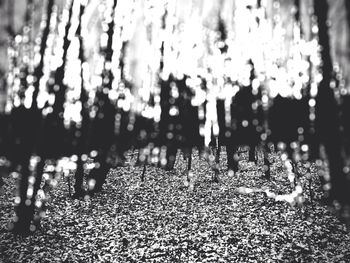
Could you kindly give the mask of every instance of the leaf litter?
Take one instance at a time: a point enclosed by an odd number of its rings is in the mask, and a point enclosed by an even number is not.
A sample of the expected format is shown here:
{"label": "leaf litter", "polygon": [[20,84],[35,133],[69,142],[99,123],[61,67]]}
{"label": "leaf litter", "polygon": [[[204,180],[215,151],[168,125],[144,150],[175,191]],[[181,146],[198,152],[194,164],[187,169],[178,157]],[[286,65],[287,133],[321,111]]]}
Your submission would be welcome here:
{"label": "leaf litter", "polygon": [[[57,187],[50,192],[50,201],[46,206],[46,216],[42,219],[41,228],[28,237],[13,236],[7,229],[7,225],[13,214],[13,204],[14,178],[4,178],[5,184],[3,193],[0,197],[0,262],[350,262],[350,235],[345,226],[335,215],[317,201],[305,202],[303,206],[294,206],[267,197],[265,190],[277,193],[289,193],[292,189],[285,173],[272,166],[272,180],[263,179],[258,169],[247,162],[243,162],[239,174],[229,175],[225,169],[225,153],[220,158],[220,183],[211,182],[212,171],[207,162],[195,150],[192,163],[193,187],[186,186],[187,167],[181,153],[178,155],[174,171],[168,172],[156,167],[148,166],[144,183],[140,178],[142,166],[129,166],[113,169],[108,175],[103,191],[90,198],[76,200],[69,198],[67,181],[62,180]],[[318,182],[313,182],[314,192],[318,193]]]}

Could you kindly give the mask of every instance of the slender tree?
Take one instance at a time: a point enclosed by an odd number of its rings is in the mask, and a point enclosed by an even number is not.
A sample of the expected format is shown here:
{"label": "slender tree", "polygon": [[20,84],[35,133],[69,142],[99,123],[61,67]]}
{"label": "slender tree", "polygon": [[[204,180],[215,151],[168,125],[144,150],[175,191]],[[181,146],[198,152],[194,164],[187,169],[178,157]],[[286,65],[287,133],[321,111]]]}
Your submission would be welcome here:
{"label": "slender tree", "polygon": [[39,91],[39,87],[41,78],[43,75],[45,51],[47,47],[47,40],[49,36],[50,32],[51,15],[53,6],[54,4],[54,0],[48,0],[47,8],[46,13],[46,25],[42,33],[42,35],[39,54],[40,54],[40,60],[39,64],[35,67],[34,74],[34,82],[33,84],[34,88],[32,105],[31,109],[37,109],[38,105],[37,104],[37,98]]}
{"label": "slender tree", "polygon": [[102,80],[102,85],[98,88],[96,92],[95,105],[97,109],[96,113],[91,125],[91,136],[89,136],[89,148],[97,152],[97,156],[95,158],[97,165],[90,173],[90,179],[95,180],[95,187],[89,192],[92,194],[101,190],[110,167],[107,163],[107,155],[110,148],[113,144],[114,133],[115,107],[110,100],[108,95],[110,90],[111,90],[114,77],[110,66],[111,66],[113,54],[113,39],[115,23],[114,21],[117,5],[117,0],[114,0],[113,3],[111,15],[111,20],[108,24],[106,33],[107,35],[107,43],[105,47],[102,47],[102,52],[104,59],[104,64],[103,71],[101,76]]}
{"label": "slender tree", "polygon": [[[348,94],[343,96],[342,101],[342,119],[343,131],[345,138],[345,148],[346,146],[345,152],[347,160],[347,164],[349,167],[350,163],[350,112],[350,94]],[[347,59],[350,60],[350,1],[348,1],[344,0],[344,2],[346,10],[348,29],[348,44],[346,52],[347,56],[348,56]]]}
{"label": "slender tree", "polygon": [[89,126],[88,105],[87,106],[88,96],[86,90],[84,86],[84,69],[83,65],[86,61],[84,49],[84,45],[83,38],[81,34],[82,28],[82,19],[85,9],[85,5],[80,4],[80,8],[79,19],[79,23],[76,34],[79,40],[79,58],[81,66],[80,76],[81,80],[80,95],[80,100],[82,107],[80,114],[81,114],[82,120],[81,124],[79,128],[73,129],[73,137],[74,135],[73,143],[75,146],[75,151],[78,156],[77,169],[75,175],[75,183],[74,188],[76,197],[81,196],[84,192],[83,188],[84,170],[84,163],[83,156],[86,152],[87,147],[87,138],[89,130]]}
{"label": "slender tree", "polygon": [[342,138],[340,130],[339,108],[336,102],[334,94],[330,84],[332,79],[333,69],[332,59],[330,53],[330,43],[327,20],[328,18],[328,10],[329,8],[327,0],[314,0],[314,9],[318,24],[318,31],[319,43],[321,47],[322,66],[321,67],[323,78],[319,85],[318,92],[316,99],[316,120],[315,124],[317,136],[320,142],[324,144],[329,162],[329,167],[331,178],[331,183],[330,200],[335,199],[342,202],[347,200],[349,196],[347,193],[348,189],[346,177],[343,171],[344,163],[341,155],[342,147]]}
{"label": "slender tree", "polygon": [[[350,30],[350,2],[345,0],[344,0],[347,14],[347,19],[348,27]],[[349,54],[350,56],[350,53]]]}
{"label": "slender tree", "polygon": [[[15,153],[18,157],[18,162],[22,167],[22,169],[18,183],[19,187],[19,202],[15,208],[16,216],[14,222],[14,232],[24,234],[30,232],[31,221],[33,220],[34,212],[34,199],[36,196],[34,189],[38,187],[33,186],[33,179],[35,182],[35,177],[30,177],[31,173],[29,169],[29,164],[30,158],[33,152],[37,129],[36,130],[38,112],[35,101],[36,101],[36,97],[35,93],[39,88],[40,79],[43,75],[43,63],[47,40],[50,30],[50,22],[52,10],[54,4],[54,0],[49,0],[47,5],[46,14],[46,25],[44,29],[40,49],[40,53],[41,59],[34,71],[34,91],[32,105],[32,109],[25,109],[23,106],[15,110],[12,114],[15,131],[19,132],[19,138],[21,141],[21,148],[15,148]],[[23,126],[28,120],[33,122],[31,125],[32,128]],[[37,179],[36,186],[40,184]]]}
{"label": "slender tree", "polygon": [[15,36],[14,21],[14,2],[16,1],[7,0],[7,31],[9,35],[9,36],[13,38]]}

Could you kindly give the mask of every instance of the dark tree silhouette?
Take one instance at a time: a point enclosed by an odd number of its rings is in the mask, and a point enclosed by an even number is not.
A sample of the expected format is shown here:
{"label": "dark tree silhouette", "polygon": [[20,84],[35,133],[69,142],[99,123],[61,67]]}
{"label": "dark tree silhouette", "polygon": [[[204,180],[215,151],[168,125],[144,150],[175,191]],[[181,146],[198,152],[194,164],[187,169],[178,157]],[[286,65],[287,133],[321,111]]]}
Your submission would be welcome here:
{"label": "dark tree silhouette", "polygon": [[[349,161],[350,153],[350,96],[349,94],[342,96],[342,106],[341,110],[342,116],[341,120],[343,129],[344,142],[345,148],[345,152],[347,160],[347,164],[349,167],[350,163],[350,159]],[[348,29],[350,32],[350,1],[345,1],[344,0],[345,4],[347,19]],[[348,39],[347,55],[350,60],[350,48],[349,50],[350,44],[350,39]]]}
{"label": "dark tree silhouette", "polygon": [[111,20],[108,24],[108,27],[106,32],[108,37],[107,45],[101,49],[101,51],[104,57],[104,68],[101,76],[102,80],[102,85],[98,89],[96,93],[96,98],[94,103],[96,110],[91,125],[91,136],[89,136],[89,148],[93,151],[97,151],[95,158],[97,165],[90,173],[89,178],[95,180],[95,185],[93,189],[91,189],[90,194],[92,194],[101,190],[106,178],[106,176],[111,166],[107,162],[108,151],[109,151],[114,142],[114,125],[116,112],[116,108],[112,101],[108,98],[109,91],[111,90],[114,77],[110,67],[108,69],[107,65],[111,65],[113,53],[112,41],[114,33],[114,24],[115,26],[114,18],[117,6],[117,0],[114,0],[112,9]]}
{"label": "dark tree silhouette", "polygon": [[84,191],[83,187],[84,171],[84,163],[87,159],[86,151],[87,152],[88,135],[90,123],[89,114],[88,95],[84,84],[84,70],[83,65],[86,61],[84,49],[84,45],[83,38],[81,34],[82,18],[85,9],[85,5],[80,4],[79,20],[79,24],[77,29],[76,34],[79,40],[79,58],[81,66],[80,75],[81,80],[80,95],[79,99],[81,103],[82,107],[80,112],[82,119],[81,124],[72,124],[73,126],[71,129],[69,137],[72,144],[72,154],[76,154],[78,158],[77,163],[77,168],[75,174],[75,183],[74,187],[75,191],[75,196],[80,196]]}
{"label": "dark tree silhouette", "polygon": [[[31,175],[34,181],[33,185],[29,186],[29,177],[31,173],[29,169],[29,162],[35,146],[37,130],[39,123],[40,112],[36,106],[36,100],[35,91],[39,89],[39,85],[40,79],[43,75],[42,71],[47,39],[50,31],[50,23],[52,10],[54,2],[53,0],[49,0],[47,5],[46,18],[46,25],[43,32],[40,50],[40,61],[34,72],[34,89],[32,105],[32,109],[26,109],[22,103],[18,108],[13,108],[11,115],[15,142],[10,160],[14,163],[20,164],[22,169],[19,180],[19,193],[20,201],[15,210],[16,214],[14,229],[15,233],[28,233],[34,216],[35,201],[37,189],[40,185],[43,166],[42,162],[38,168],[38,173]],[[28,196],[28,190],[31,186],[31,195]],[[28,126],[28,121],[32,124]],[[35,177],[36,174],[38,178]]]}
{"label": "dark tree silhouette", "polygon": [[330,53],[330,44],[327,21],[328,17],[328,2],[325,0],[315,0],[314,2],[315,16],[316,14],[319,29],[318,31],[319,43],[321,47],[322,67],[321,65],[323,79],[320,83],[316,100],[316,121],[315,125],[316,129],[316,134],[320,142],[324,144],[329,162],[329,167],[331,178],[331,184],[330,199],[334,199],[343,202],[350,200],[348,192],[348,182],[343,170],[344,164],[341,154],[342,150],[342,137],[340,131],[340,127],[339,108],[336,102],[333,91],[330,84],[333,76],[333,65]]}

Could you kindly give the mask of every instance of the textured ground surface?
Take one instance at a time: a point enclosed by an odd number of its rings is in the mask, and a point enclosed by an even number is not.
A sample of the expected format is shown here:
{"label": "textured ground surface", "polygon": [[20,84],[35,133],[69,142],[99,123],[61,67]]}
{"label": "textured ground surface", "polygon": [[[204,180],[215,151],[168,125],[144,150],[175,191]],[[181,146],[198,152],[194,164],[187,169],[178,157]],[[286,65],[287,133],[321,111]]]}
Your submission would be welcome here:
{"label": "textured ground surface", "polygon": [[[245,170],[231,177],[222,169],[219,183],[211,183],[212,172],[205,161],[196,154],[193,161],[194,185],[189,187],[185,184],[185,161],[179,155],[173,172],[168,172],[148,165],[145,182],[140,181],[141,167],[128,166],[114,170],[108,175],[108,181],[102,192],[92,198],[84,200],[73,200],[68,197],[68,189],[67,178],[63,179],[55,189],[51,190],[45,218],[42,221],[42,228],[29,237],[14,237],[6,229],[9,219],[13,214],[13,198],[14,178],[5,178],[5,186],[0,197],[0,262],[350,262],[350,235],[334,215],[316,202],[307,204],[303,207],[291,207],[285,202],[277,202],[260,192],[246,194],[238,193],[239,187],[248,187],[256,189],[267,188],[273,192],[286,193],[293,191],[284,172],[272,168],[272,181],[264,180],[254,166],[244,165]],[[226,160],[223,153],[221,161],[222,168]],[[317,179],[311,185],[316,189]],[[309,199],[307,191],[304,196]]]}

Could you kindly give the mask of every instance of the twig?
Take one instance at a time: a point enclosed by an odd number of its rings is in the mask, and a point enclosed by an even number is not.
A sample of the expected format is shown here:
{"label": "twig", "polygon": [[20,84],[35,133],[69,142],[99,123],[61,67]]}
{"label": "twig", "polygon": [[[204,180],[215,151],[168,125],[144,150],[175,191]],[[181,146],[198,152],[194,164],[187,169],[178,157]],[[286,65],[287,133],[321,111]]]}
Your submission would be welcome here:
{"label": "twig", "polygon": [[68,176],[68,183],[69,197],[72,197],[71,190],[71,183],[70,176]]}

